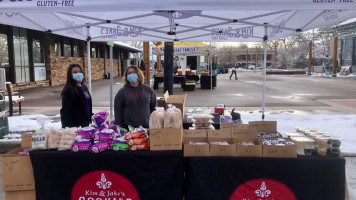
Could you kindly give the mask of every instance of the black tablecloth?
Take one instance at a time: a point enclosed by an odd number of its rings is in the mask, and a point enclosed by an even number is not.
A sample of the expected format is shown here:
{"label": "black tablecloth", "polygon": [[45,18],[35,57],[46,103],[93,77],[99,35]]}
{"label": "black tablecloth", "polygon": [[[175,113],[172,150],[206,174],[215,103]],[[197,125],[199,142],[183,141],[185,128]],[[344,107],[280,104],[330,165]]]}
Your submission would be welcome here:
{"label": "black tablecloth", "polygon": [[[186,80],[186,78],[187,77],[183,76],[174,75],[173,79],[173,83],[175,84],[179,84],[179,83],[181,84],[181,88],[184,88]],[[159,83],[165,82],[164,81],[164,77],[158,77],[154,76],[154,83],[153,88],[154,90],[158,90],[158,87]]]}
{"label": "black tablecloth", "polygon": [[[208,76],[201,76],[200,80],[201,88],[202,89],[211,89],[211,77],[210,75]],[[217,86],[216,80],[217,76],[216,78],[217,75],[213,75],[212,78],[212,86],[213,88]]]}
{"label": "black tablecloth", "polygon": [[198,82],[200,79],[198,75],[186,75],[186,80],[193,80]]}
{"label": "black tablecloth", "polygon": [[[115,182],[114,175],[110,177],[110,172],[116,173],[115,177],[121,176],[130,182],[136,190],[141,200],[148,199],[170,199],[181,200],[183,192],[183,160],[181,151],[161,151],[157,152],[143,151],[128,151],[124,152],[120,151],[116,152],[112,151],[97,154],[86,152],[73,153],[69,152],[45,151],[31,151],[30,155],[34,171],[37,200],[70,200],[72,193],[76,191],[72,188],[80,189],[85,191],[83,195],[88,199],[89,197],[106,199],[98,193],[96,196],[96,191],[103,191],[102,195],[106,195],[109,190],[111,199],[115,199],[123,198],[123,200],[132,199],[139,199],[130,195],[132,190],[126,190],[130,184],[123,181],[125,187],[114,187],[120,180]],[[110,188],[103,189],[98,187],[104,185],[110,187],[109,181],[112,184]],[[84,186],[75,182],[82,183],[83,180],[91,180],[86,182]],[[96,174],[93,177],[88,179],[88,174]],[[121,192],[127,194],[118,194]],[[87,187],[92,189],[83,188]]]}
{"label": "black tablecloth", "polygon": [[153,88],[154,90],[158,90],[158,84],[164,82],[164,77],[158,77],[154,76],[154,83]]}
{"label": "black tablecloth", "polygon": [[[314,156],[304,156],[297,159],[259,158],[216,157],[195,157],[187,158],[185,192],[186,190],[186,200],[212,199],[217,200],[240,199],[262,199],[267,200],[272,199],[293,200],[287,188],[282,188],[286,186],[293,192],[297,200],[345,200],[345,158],[330,158]],[[239,192],[233,193],[240,185]],[[276,181],[283,185],[275,184]],[[262,193],[267,196],[261,197]],[[258,192],[260,196],[256,196]]]}

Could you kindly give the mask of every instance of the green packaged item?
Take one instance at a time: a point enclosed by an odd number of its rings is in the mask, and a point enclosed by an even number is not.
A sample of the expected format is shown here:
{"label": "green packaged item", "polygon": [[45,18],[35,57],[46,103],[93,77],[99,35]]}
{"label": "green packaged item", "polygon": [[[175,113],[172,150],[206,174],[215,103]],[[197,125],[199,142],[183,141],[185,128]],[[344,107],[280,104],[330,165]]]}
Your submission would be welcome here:
{"label": "green packaged item", "polygon": [[112,144],[112,150],[117,151],[125,151],[129,150],[129,145],[127,144],[119,143],[115,143],[117,144]]}

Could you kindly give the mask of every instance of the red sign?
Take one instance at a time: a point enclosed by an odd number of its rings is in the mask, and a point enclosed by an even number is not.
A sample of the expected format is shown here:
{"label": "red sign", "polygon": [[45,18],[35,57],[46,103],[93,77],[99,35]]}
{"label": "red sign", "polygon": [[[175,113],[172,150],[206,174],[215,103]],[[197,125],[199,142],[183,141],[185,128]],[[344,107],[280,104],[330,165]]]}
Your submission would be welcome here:
{"label": "red sign", "polygon": [[72,190],[71,196],[71,200],[108,200],[106,199],[115,200],[139,200],[139,196],[135,188],[129,180],[120,175],[110,171],[105,171],[97,170],[99,171],[94,171],[86,174],[79,179],[74,186]]}
{"label": "red sign", "polygon": [[285,185],[277,181],[270,179],[256,179],[247,182],[241,185],[236,189],[232,195],[229,200],[296,200],[296,198],[293,192]]}

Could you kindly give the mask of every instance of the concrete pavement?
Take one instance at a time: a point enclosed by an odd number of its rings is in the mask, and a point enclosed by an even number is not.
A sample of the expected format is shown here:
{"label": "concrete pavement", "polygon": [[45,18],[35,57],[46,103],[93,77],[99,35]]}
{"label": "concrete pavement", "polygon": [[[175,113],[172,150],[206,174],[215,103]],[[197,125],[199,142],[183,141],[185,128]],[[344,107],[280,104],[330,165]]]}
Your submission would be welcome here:
{"label": "concrete pavement", "polygon": [[[323,78],[300,75],[268,75],[266,82],[266,110],[273,112],[277,112],[280,110],[291,109],[301,113],[345,114],[352,114],[356,113],[356,80],[351,78]],[[216,88],[212,90],[206,90],[200,89],[200,83],[197,84],[195,91],[183,91],[178,84],[174,84],[174,94],[183,94],[187,92],[186,107],[207,107],[211,108],[220,103],[224,104],[229,108],[235,108],[240,111],[256,111],[260,110],[262,103],[262,72],[238,72],[239,80],[229,80],[229,74],[219,74]],[[26,100],[23,104],[23,114],[39,114],[54,115],[58,114],[61,106],[60,92],[64,86],[58,86],[46,88],[38,88],[21,91]],[[92,85],[93,89],[93,102],[94,112],[104,110],[109,110],[110,100],[109,94],[110,86],[110,82],[107,78],[101,80],[93,81]],[[114,92],[113,99],[117,92],[123,85],[120,78],[114,78]],[[156,96],[163,96],[163,83],[156,92]],[[151,81],[151,87],[154,82]]]}

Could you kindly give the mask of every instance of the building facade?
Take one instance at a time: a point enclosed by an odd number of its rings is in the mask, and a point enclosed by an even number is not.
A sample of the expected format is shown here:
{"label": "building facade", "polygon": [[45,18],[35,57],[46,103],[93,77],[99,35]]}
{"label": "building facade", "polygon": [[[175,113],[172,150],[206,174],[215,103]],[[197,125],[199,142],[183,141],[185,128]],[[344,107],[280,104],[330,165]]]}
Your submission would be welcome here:
{"label": "building facade", "polygon": [[340,67],[345,66],[351,66],[353,72],[356,72],[356,18],[355,18],[348,20],[334,27],[338,32],[339,33],[338,50],[339,60],[338,58],[339,63],[338,63]]}
{"label": "building facade", "polygon": [[[243,68],[245,68],[251,65],[253,65],[257,67],[263,67],[264,56],[264,52],[263,48],[247,48],[243,50],[237,50],[237,51],[233,53],[236,55],[236,60],[233,62],[240,63],[241,63]],[[274,68],[275,67],[276,59],[275,52],[272,50],[267,50],[266,66]]]}
{"label": "building facade", "polygon": [[[0,24],[0,67],[5,69],[6,73],[6,81],[14,84],[15,89],[21,90],[24,89],[38,87],[57,86],[65,83],[67,70],[68,66],[73,63],[80,64],[83,68],[86,78],[88,73],[88,68],[87,45],[86,41],[77,40],[53,34]],[[109,47],[104,43],[91,42],[91,60],[92,80],[96,80],[105,78],[106,74],[110,72],[109,57]],[[137,53],[141,50],[116,45],[113,49],[113,76],[120,76],[127,65],[129,58],[129,52]]]}

